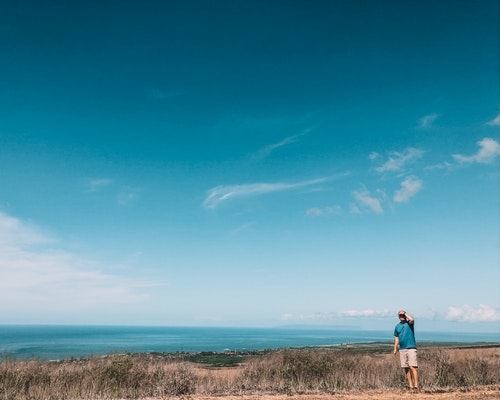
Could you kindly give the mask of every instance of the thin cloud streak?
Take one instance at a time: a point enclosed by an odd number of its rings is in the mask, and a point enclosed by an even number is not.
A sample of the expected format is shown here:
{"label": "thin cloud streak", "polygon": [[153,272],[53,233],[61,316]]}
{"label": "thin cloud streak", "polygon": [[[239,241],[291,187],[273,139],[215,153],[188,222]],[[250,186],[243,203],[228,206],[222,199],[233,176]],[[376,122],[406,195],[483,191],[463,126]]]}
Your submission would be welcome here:
{"label": "thin cloud streak", "polygon": [[100,178],[96,179],[93,179],[88,182],[88,186],[87,191],[93,193],[91,192],[96,192],[105,188],[113,184],[113,180],[108,178]]}
{"label": "thin cloud streak", "polygon": [[[288,321],[321,321],[349,319],[380,318],[395,318],[396,311],[387,309],[379,310],[367,309],[361,310],[348,310],[336,312],[319,312],[307,314],[299,314],[287,313],[281,315],[281,320]],[[460,307],[449,306],[446,312],[440,312],[434,311],[432,318],[442,318],[438,315],[444,315],[444,319],[448,321],[471,323],[494,323],[500,321],[500,311],[488,305],[480,304],[475,308],[469,305],[464,305]]]}
{"label": "thin cloud streak", "polygon": [[277,149],[287,145],[295,143],[299,141],[299,138],[305,135],[309,132],[307,129],[306,131],[300,134],[290,136],[277,143],[272,144],[265,147],[258,151],[254,158],[258,159],[262,159],[267,157],[273,152]]}
{"label": "thin cloud streak", "polygon": [[232,199],[247,197],[257,196],[270,193],[286,191],[319,184],[328,181],[328,178],[321,178],[302,182],[292,183],[261,183],[237,185],[223,185],[215,187],[209,190],[206,198],[203,203],[203,206],[208,209],[214,209],[222,203]]}
{"label": "thin cloud streak", "polygon": [[427,115],[419,119],[418,123],[418,127],[422,129],[429,129],[433,127],[433,124],[435,121],[439,116],[438,114],[432,113],[434,114]]}
{"label": "thin cloud streak", "polygon": [[366,310],[349,310],[337,312],[319,312],[308,314],[300,314],[286,313],[281,315],[281,320],[288,321],[323,321],[336,320],[360,318],[382,318],[393,317],[397,312],[386,309],[382,310],[364,309]]}
{"label": "thin cloud streak", "polygon": [[247,230],[253,226],[255,225],[255,221],[251,221],[251,222],[246,223],[232,230],[233,235],[234,234],[237,234],[243,231]]}
{"label": "thin cloud streak", "polygon": [[376,317],[374,318],[381,317],[390,317],[394,315],[394,312],[391,311],[386,309],[384,310],[379,310],[367,309],[365,310],[350,310],[339,313],[340,317],[350,317],[354,318],[361,317]]}
{"label": "thin cloud streak", "polygon": [[342,213],[342,207],[338,205],[334,205],[332,206],[324,207],[322,208],[318,207],[314,207],[309,209],[306,211],[306,215],[313,217],[318,217],[334,215],[341,215]]}

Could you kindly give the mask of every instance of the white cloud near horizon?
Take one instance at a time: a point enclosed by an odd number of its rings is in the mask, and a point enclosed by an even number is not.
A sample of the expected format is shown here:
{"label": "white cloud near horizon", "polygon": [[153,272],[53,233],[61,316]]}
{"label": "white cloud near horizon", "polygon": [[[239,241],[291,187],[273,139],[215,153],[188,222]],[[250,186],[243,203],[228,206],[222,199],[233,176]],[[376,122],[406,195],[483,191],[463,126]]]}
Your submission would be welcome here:
{"label": "white cloud near horizon", "polygon": [[467,156],[459,154],[455,154],[452,156],[457,162],[462,164],[479,163],[488,164],[493,162],[496,157],[500,156],[500,143],[494,139],[488,138],[484,138],[476,143],[479,147],[479,149],[476,153],[470,156]]}
{"label": "white cloud near horizon", "polygon": [[362,317],[376,317],[374,318],[382,317],[384,318],[393,316],[395,313],[387,309],[382,310],[378,310],[366,309],[364,310],[349,310],[339,313],[339,316],[344,317],[349,317],[353,318]]}
{"label": "white cloud near horizon", "polygon": [[427,129],[432,128],[433,124],[435,121],[439,116],[439,114],[433,113],[423,117],[418,120],[418,127],[422,129]]}
{"label": "white cloud near horizon", "polygon": [[[408,164],[414,162],[423,157],[424,151],[419,149],[413,148],[409,148],[402,152],[391,152],[387,161],[380,166],[374,169],[379,173],[392,172],[399,172],[403,171]],[[371,153],[370,158],[374,160],[379,158],[371,156],[377,153]]]}
{"label": "white cloud near horizon", "polygon": [[488,305],[481,304],[476,308],[469,305],[464,305],[461,307],[455,307],[451,306],[449,307],[445,319],[449,321],[466,322],[472,323],[479,322],[500,322],[500,312],[492,307]]}
{"label": "white cloud near horizon", "polygon": [[288,321],[325,321],[338,319],[339,320],[350,318],[348,319],[363,318],[380,318],[393,317],[396,313],[395,311],[391,311],[387,309],[381,310],[366,309],[364,310],[349,310],[337,312],[319,312],[308,314],[298,314],[288,313],[281,315],[281,320]]}
{"label": "white cloud near horizon", "polygon": [[325,320],[329,320],[333,319],[338,315],[335,313],[320,313],[304,314],[300,314],[286,313],[281,315],[280,319],[284,321],[306,321]]}
{"label": "white cloud near horizon", "polygon": [[236,185],[223,185],[217,186],[209,190],[203,204],[204,207],[210,209],[214,209],[224,202],[231,199],[255,196],[271,193],[292,190],[309,186],[313,186],[328,181],[328,178],[320,178],[301,182],[291,183],[260,183]]}
{"label": "white cloud near horizon", "polygon": [[407,202],[420,191],[423,187],[423,181],[414,176],[409,176],[404,179],[401,183],[401,188],[397,191],[395,193],[393,198],[394,202],[398,203],[402,203]]}
{"label": "white cloud near horizon", "polygon": [[[432,315],[420,316],[416,316],[420,319],[424,318],[427,319],[443,318],[438,315],[444,315],[444,319],[451,322],[472,323],[491,323],[500,322],[500,311],[488,305],[480,304],[477,308],[467,305],[460,307],[449,306],[446,311],[440,312],[434,310]],[[354,310],[349,310],[330,312],[319,312],[307,314],[298,314],[288,313],[281,315],[280,319],[286,321],[300,321],[304,322],[323,321],[331,321],[335,320],[339,321],[348,319],[381,318],[396,318],[396,310],[384,309],[379,310],[371,309]]]}
{"label": "white cloud near horizon", "polygon": [[2,312],[14,312],[18,313],[44,311],[57,312],[63,310],[68,311],[95,310],[96,312],[103,307],[118,305],[140,303],[145,299],[144,295],[136,292],[137,288],[148,286],[147,282],[139,282],[131,278],[104,272],[98,263],[62,249],[60,242],[46,235],[38,228],[0,211],[0,302],[5,305]]}

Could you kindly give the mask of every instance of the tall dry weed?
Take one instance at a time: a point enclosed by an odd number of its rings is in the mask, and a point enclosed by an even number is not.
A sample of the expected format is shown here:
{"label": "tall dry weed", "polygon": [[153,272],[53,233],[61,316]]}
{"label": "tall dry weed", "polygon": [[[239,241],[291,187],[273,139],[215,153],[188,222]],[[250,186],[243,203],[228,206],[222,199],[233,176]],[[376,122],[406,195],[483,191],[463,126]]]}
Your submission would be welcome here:
{"label": "tall dry weed", "polygon": [[[0,399],[11,400],[22,400],[125,399],[129,398],[185,396],[194,394],[207,395],[228,395],[270,393],[334,393],[339,391],[398,388],[406,386],[405,378],[398,361],[389,351],[367,351],[327,349],[287,349],[249,358],[236,368],[213,368],[185,362],[183,357],[142,355],[118,355],[60,362],[19,361],[7,360],[0,362]],[[419,374],[422,387],[432,389],[445,389],[500,384],[500,346],[487,349],[466,349],[426,348],[419,351]]]}

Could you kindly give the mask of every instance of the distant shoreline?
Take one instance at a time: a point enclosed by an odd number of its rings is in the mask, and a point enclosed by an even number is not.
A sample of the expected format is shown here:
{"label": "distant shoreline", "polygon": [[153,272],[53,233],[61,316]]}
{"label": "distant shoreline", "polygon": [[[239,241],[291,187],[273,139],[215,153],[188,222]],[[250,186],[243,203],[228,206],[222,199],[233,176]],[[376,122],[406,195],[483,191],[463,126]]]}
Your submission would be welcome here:
{"label": "distant shoreline", "polygon": [[[272,328],[152,327],[51,326],[4,326],[0,327],[0,358],[53,360],[76,359],[86,358],[95,355],[134,353],[191,353],[212,352],[217,353],[236,352],[240,353],[270,350],[306,348],[324,348],[347,349],[355,347],[361,349],[373,349],[377,347],[390,351],[393,343],[392,330],[372,331],[356,330],[348,331],[344,330]],[[500,338],[497,334],[483,333],[454,333],[446,332],[428,333],[419,331],[417,342],[421,348],[431,346],[467,346],[488,345],[500,343]]]}
{"label": "distant shoreline", "polygon": [[[174,360],[179,359],[186,361],[192,361],[196,363],[205,363],[204,359],[210,359],[215,357],[219,362],[224,364],[226,359],[233,357],[257,357],[285,351],[351,351],[356,353],[391,354],[393,347],[393,343],[389,341],[382,342],[360,342],[346,343],[331,345],[288,347],[250,350],[205,351],[176,351],[170,352],[166,351],[134,352],[111,352],[104,354],[95,354],[79,357],[70,357],[58,359],[41,359],[36,357],[28,358],[17,358],[0,354],[0,363],[6,361],[28,362],[34,360],[44,363],[61,362],[86,361],[95,358],[106,358],[120,356],[125,356],[141,358],[142,357]],[[418,344],[418,349],[423,350],[438,349],[466,350],[471,349],[493,349],[500,348],[500,342],[479,342],[475,343],[453,342],[427,342]]]}

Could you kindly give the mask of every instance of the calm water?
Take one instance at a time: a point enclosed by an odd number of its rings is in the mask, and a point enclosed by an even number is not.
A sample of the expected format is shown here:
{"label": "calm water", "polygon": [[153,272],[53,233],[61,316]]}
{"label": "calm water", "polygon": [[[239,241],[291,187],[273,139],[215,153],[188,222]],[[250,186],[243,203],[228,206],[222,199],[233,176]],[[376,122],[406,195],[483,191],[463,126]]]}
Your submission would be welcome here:
{"label": "calm water", "polygon": [[[113,353],[136,352],[185,352],[241,350],[256,350],[310,346],[324,346],[351,343],[382,342],[392,342],[392,331],[334,330],[325,330],[278,328],[208,328],[196,327],[140,327],[96,326],[10,326],[0,326],[0,358],[9,358],[24,359],[35,358],[45,360],[86,357],[92,355],[103,355]],[[417,339],[421,341],[470,343],[475,342],[500,342],[499,334],[489,333],[444,334],[436,332],[420,332]]]}

